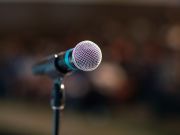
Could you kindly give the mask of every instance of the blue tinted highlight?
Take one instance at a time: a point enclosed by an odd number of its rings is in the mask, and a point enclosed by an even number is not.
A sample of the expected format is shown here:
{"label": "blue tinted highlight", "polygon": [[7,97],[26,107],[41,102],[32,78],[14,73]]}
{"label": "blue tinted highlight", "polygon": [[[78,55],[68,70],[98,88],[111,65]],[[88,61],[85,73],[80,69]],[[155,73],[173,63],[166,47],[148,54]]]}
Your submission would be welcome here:
{"label": "blue tinted highlight", "polygon": [[65,59],[65,64],[67,65],[70,70],[76,70],[70,63],[69,59],[69,55],[72,51],[74,49],[68,49],[70,50],[66,51],[64,61]]}

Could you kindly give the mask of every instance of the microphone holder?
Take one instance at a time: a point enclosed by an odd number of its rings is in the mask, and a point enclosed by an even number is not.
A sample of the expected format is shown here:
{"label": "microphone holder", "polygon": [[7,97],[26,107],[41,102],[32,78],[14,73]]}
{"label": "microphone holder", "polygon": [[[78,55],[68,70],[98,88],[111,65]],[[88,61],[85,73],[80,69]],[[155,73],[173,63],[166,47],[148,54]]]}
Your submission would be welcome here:
{"label": "microphone holder", "polygon": [[63,79],[63,77],[61,77],[57,79],[54,79],[53,84],[52,96],[51,101],[51,105],[53,112],[53,126],[52,135],[59,135],[60,117],[61,116],[60,111],[62,111],[64,108],[64,101],[65,97],[64,90],[64,84],[62,83]]}

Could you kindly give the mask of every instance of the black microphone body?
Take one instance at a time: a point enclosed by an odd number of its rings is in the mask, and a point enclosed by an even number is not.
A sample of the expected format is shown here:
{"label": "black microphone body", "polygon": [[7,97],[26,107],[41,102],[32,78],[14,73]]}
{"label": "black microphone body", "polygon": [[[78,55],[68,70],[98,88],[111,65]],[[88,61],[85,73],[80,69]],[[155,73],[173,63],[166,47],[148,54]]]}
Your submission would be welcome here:
{"label": "black microphone body", "polygon": [[46,58],[33,66],[32,70],[35,75],[47,75],[51,77],[52,78],[56,78],[60,76],[62,76],[69,72],[77,70],[87,71],[91,71],[97,68],[99,65],[102,59],[102,54],[100,48],[94,43],[90,41],[82,41],[75,46],[75,48],[67,50],[67,51],[52,55]]}
{"label": "black microphone body", "polygon": [[77,69],[74,65],[72,61],[72,52],[70,53],[71,55],[68,55],[68,60],[70,65],[71,63],[71,68],[70,66],[66,64],[65,59],[66,53],[68,52],[60,52],[62,53],[52,55],[46,58],[38,63],[34,65],[32,69],[34,74],[37,75],[47,75],[51,77],[52,78],[56,78],[60,76],[62,76],[67,73],[73,70],[76,70]]}

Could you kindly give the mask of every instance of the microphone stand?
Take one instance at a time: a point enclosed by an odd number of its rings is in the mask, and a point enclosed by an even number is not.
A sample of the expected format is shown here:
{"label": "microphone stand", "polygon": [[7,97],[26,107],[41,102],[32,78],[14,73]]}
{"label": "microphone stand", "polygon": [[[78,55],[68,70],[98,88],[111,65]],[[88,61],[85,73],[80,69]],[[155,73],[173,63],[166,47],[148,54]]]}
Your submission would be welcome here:
{"label": "microphone stand", "polygon": [[63,79],[62,76],[61,78],[55,79],[54,78],[53,87],[52,94],[51,105],[53,112],[53,126],[52,135],[59,135],[60,117],[61,115],[60,116],[60,111],[64,109],[64,97],[65,99],[64,90],[64,84],[62,83]]}

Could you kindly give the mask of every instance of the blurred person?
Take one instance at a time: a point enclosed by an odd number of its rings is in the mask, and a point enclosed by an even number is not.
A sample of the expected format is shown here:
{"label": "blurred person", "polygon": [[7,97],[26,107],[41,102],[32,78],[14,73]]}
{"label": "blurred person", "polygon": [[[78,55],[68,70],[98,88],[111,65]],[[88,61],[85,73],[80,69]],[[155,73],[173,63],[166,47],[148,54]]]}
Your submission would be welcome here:
{"label": "blurred person", "polygon": [[175,52],[177,52],[177,54],[180,50],[180,37],[179,39],[180,35],[180,25],[178,24],[176,25],[174,25],[169,28],[167,28],[168,30],[167,29],[167,33],[165,37],[165,38],[167,45],[167,47],[174,51]]}
{"label": "blurred person", "polygon": [[174,115],[179,116],[180,112],[180,105],[179,107],[180,101],[180,91],[179,93],[180,85],[180,60],[180,27],[179,25],[175,25],[171,27],[170,27],[167,32],[166,37],[167,45],[166,54],[163,60],[162,59],[162,64],[160,65],[158,87],[159,96],[157,97],[159,100],[158,104],[157,105],[157,109],[162,117],[165,117],[170,115],[173,116],[170,114],[176,114]]}
{"label": "blurred person", "polygon": [[66,101],[68,105],[67,105],[70,109],[81,110],[85,109],[87,106],[90,107],[87,103],[86,105],[83,100],[84,100],[86,96],[89,92],[90,90],[91,92],[91,85],[88,78],[87,77],[86,73],[79,71],[81,72],[77,72],[71,73],[71,75],[66,76],[64,80],[65,87],[66,91],[65,94],[66,92]]}
{"label": "blurred person", "polygon": [[177,55],[176,52],[172,52],[172,55],[170,56],[164,61],[163,62],[161,69],[159,80],[159,85],[160,89],[159,90],[161,94],[160,96],[161,100],[161,101],[159,104],[159,111],[166,116],[167,115],[172,113],[178,115],[180,115],[180,105],[179,107],[180,101],[180,91],[179,93],[180,85],[180,71],[179,73],[180,65],[180,57],[179,52]]}
{"label": "blurred person", "polygon": [[97,92],[106,97],[110,101],[109,104],[112,100],[116,105],[117,100],[118,102],[120,101],[122,102],[127,99],[129,94],[128,91],[125,86],[128,80],[127,75],[124,69],[122,68],[118,65],[114,63],[108,62],[103,62],[100,67],[90,75],[93,83],[96,88],[97,86]]}
{"label": "blurred person", "polygon": [[5,94],[10,96],[13,91],[15,87],[14,87],[16,80],[17,74],[16,70],[18,65],[17,61],[20,53],[23,48],[22,48],[20,39],[18,37],[14,36],[10,37],[7,37],[3,39],[1,43],[3,47],[1,54],[1,77],[4,87]]}
{"label": "blurred person", "polygon": [[142,49],[139,57],[138,64],[137,80],[137,89],[138,93],[137,96],[138,100],[145,103],[150,107],[153,109],[157,108],[156,107],[156,104],[160,101],[158,98],[159,94],[158,89],[158,80],[160,69],[160,67],[164,58],[164,50],[162,46],[160,45],[155,41],[150,41],[148,42],[142,46]]}
{"label": "blurred person", "polygon": [[121,105],[121,104],[129,101],[133,98],[134,92],[134,85],[133,76],[135,53],[135,49],[132,43],[131,42],[124,39],[120,36],[119,36],[112,40],[110,44],[104,48],[104,52],[110,54],[104,57],[105,61],[106,62],[103,62],[99,68],[90,75],[93,83],[96,88],[96,91],[105,97],[106,97],[107,103],[106,103],[108,107],[113,105],[117,105],[117,106]]}
{"label": "blurred person", "polygon": [[124,89],[124,91],[129,97],[127,98],[128,100],[133,99],[135,92],[135,84],[137,68],[137,48],[130,39],[126,38],[123,38],[121,35],[113,40],[112,41],[109,47],[111,59],[111,61],[117,63],[118,66],[120,71],[122,70],[126,75],[126,81],[125,85],[126,89]]}
{"label": "blurred person", "polygon": [[167,118],[165,117],[172,113],[172,112],[175,113],[179,112],[179,106],[178,108],[179,100],[179,96],[178,92],[179,86],[176,84],[179,84],[178,73],[179,64],[178,63],[179,59],[176,54],[180,54],[171,51],[164,46],[161,45],[150,41],[150,42],[143,46],[141,55],[139,61],[139,72],[137,78],[139,95],[137,96],[139,97],[141,102],[147,103],[148,106],[152,108],[152,110],[156,113],[159,118]]}
{"label": "blurred person", "polygon": [[107,95],[101,94],[103,93],[99,91],[97,85],[93,83],[92,79],[88,73],[83,72],[79,71],[81,72],[77,72],[73,73],[69,76],[65,77],[64,84],[65,84],[66,92],[65,90],[66,95],[66,99],[67,107],[76,111],[80,111],[97,114],[103,114],[108,110],[107,105],[108,100]]}

